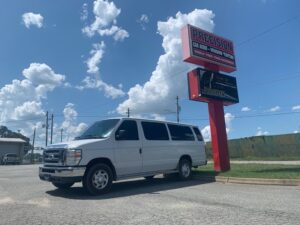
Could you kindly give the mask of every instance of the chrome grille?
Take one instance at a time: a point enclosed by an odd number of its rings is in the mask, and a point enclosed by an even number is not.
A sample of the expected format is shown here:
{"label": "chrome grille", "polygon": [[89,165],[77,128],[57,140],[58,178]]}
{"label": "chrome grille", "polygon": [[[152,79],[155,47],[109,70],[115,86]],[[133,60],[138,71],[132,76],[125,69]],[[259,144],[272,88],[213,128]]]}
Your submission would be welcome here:
{"label": "chrome grille", "polygon": [[50,150],[45,150],[43,155],[43,159],[44,163],[51,163],[56,164],[60,163],[62,164],[64,160],[64,149],[52,149]]}

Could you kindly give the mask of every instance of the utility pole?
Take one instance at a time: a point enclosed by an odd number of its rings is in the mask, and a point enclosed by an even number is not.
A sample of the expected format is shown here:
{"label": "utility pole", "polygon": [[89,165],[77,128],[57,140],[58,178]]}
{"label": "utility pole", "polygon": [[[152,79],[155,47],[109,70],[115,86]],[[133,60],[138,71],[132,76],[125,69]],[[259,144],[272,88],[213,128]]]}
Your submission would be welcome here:
{"label": "utility pole", "polygon": [[128,107],[127,112],[128,119],[130,116],[130,109]]}
{"label": "utility pole", "polygon": [[34,161],[34,149],[35,141],[36,131],[36,127],[34,128],[33,139],[32,143],[31,158],[31,163],[35,162]]}
{"label": "utility pole", "polygon": [[176,100],[176,109],[177,119],[177,123],[179,123],[179,113],[180,109],[179,102],[179,98],[177,95]]}
{"label": "utility pole", "polygon": [[61,143],[62,141],[63,133],[63,129],[62,127],[60,131],[61,133]]}
{"label": "utility pole", "polygon": [[51,119],[51,132],[50,137],[51,135],[50,140],[51,145],[52,144],[53,136],[53,122],[54,116],[52,112]]}
{"label": "utility pole", "polygon": [[48,110],[46,113],[46,124],[45,126],[46,130],[46,134],[45,145],[47,148],[48,140]]}

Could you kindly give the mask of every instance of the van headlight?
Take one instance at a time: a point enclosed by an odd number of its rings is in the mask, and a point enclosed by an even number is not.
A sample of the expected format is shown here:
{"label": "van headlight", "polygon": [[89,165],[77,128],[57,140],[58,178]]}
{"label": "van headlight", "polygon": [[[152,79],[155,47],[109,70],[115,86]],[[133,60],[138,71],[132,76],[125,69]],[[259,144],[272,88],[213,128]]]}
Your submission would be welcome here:
{"label": "van headlight", "polygon": [[68,166],[74,166],[79,164],[82,157],[82,150],[80,149],[68,149],[66,150],[65,151],[64,164]]}

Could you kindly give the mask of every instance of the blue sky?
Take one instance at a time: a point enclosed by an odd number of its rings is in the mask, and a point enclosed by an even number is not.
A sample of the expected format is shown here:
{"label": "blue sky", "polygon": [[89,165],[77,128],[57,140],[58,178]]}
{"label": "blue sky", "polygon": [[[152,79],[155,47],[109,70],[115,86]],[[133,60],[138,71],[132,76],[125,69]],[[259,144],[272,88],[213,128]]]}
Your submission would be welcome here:
{"label": "blue sky", "polygon": [[171,120],[175,120],[176,101],[175,97],[179,95],[182,110],[180,114],[181,121],[198,125],[209,139],[208,113],[207,104],[189,101],[187,95],[186,72],[194,66],[182,62],[180,57],[181,51],[178,32],[181,25],[188,22],[230,39],[234,42],[237,61],[237,71],[232,73],[237,79],[239,89],[240,103],[225,108],[229,139],[263,134],[268,135],[297,132],[300,128],[299,113],[300,109],[299,87],[300,35],[300,26],[299,1],[262,0],[252,1],[241,0],[219,1],[215,0],[187,1],[149,1],[125,0],[106,1],[102,0],[92,1],[20,1],[11,0],[2,3],[0,10],[0,76],[0,107],[1,123],[14,130],[19,130],[31,138],[35,126],[38,132],[38,143],[43,144],[44,132],[45,111],[54,114],[54,140],[60,140],[60,129],[64,128],[64,139],[69,139],[81,132],[87,125],[98,119],[124,114],[129,106],[132,115]]}

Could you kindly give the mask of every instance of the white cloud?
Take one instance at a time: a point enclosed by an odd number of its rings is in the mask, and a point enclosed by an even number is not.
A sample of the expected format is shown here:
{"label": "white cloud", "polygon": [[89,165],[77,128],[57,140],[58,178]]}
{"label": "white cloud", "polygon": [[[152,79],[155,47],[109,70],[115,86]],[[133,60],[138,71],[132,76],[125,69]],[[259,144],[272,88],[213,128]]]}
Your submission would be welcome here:
{"label": "white cloud", "polygon": [[85,2],[82,6],[81,17],[79,18],[83,21],[87,20],[88,16],[88,4],[86,3]]}
{"label": "white cloud", "polygon": [[56,74],[47,64],[42,63],[31,63],[29,67],[23,70],[23,74],[26,78],[32,82],[32,84],[37,86],[42,85],[48,85],[50,89],[61,84],[65,79],[65,76],[60,74]]}
{"label": "white cloud", "polygon": [[91,57],[87,59],[86,63],[88,68],[87,72],[93,76],[86,76],[86,78],[82,80],[83,84],[76,87],[76,88],[80,90],[89,89],[97,89],[104,92],[105,97],[116,99],[115,98],[124,96],[126,94],[122,91],[122,87],[121,83],[118,88],[113,87],[113,86],[106,83],[100,79],[100,71],[99,64],[100,64],[104,54],[105,45],[103,41],[99,44],[95,44],[94,43],[93,48],[90,52]]}
{"label": "white cloud", "polygon": [[188,23],[202,28],[209,31],[213,31],[214,25],[213,20],[214,16],[213,12],[205,9],[202,10],[197,9],[187,14],[185,14],[178,12],[175,17],[171,17],[166,21],[158,21],[158,32],[163,38],[162,46],[164,50],[164,54],[159,57],[155,70],[153,71],[149,81],[142,85],[137,84],[128,91],[128,99],[121,103],[117,108],[117,112],[121,113],[125,111],[129,108],[138,114],[141,113],[146,113],[153,112],[157,114],[161,114],[167,110],[174,110],[174,103],[176,96],[183,97],[187,96],[187,90],[186,71],[193,67],[190,65],[182,61],[182,50],[180,32],[181,28]]}
{"label": "white cloud", "polygon": [[141,26],[143,30],[146,30],[146,24],[148,24],[150,20],[149,21],[149,17],[145,14],[140,15],[142,16],[137,20],[137,24],[138,22]]}
{"label": "white cloud", "polygon": [[255,135],[256,136],[268,135],[270,133],[268,131],[264,131],[261,127],[257,127],[257,131]]}
{"label": "white cloud", "polygon": [[281,107],[280,106],[276,106],[269,109],[270,112],[275,112],[280,111]]}
{"label": "white cloud", "polygon": [[31,119],[34,117],[36,118],[45,116],[45,112],[43,111],[41,102],[30,101],[26,101],[28,102],[25,102],[21,105],[16,107],[14,111],[15,115],[16,118],[21,119]]}
{"label": "white cloud", "polygon": [[300,133],[298,132],[300,131],[296,130],[292,132],[295,134]]}
{"label": "white cloud", "polygon": [[242,107],[241,111],[244,112],[245,112],[251,111],[251,108],[250,108],[246,106],[247,107]]}
{"label": "white cloud", "polygon": [[65,76],[60,74],[55,73],[48,65],[44,64],[35,63],[31,63],[29,67],[23,70],[23,75],[26,79],[20,80],[14,79],[11,84],[6,85],[0,89],[0,106],[2,113],[1,119],[5,122],[7,120],[14,120],[23,118],[26,113],[26,118],[28,118],[31,111],[33,117],[36,117],[36,113],[41,114],[41,100],[47,97],[47,93],[51,91],[55,88],[61,85],[65,79]]}
{"label": "white cloud", "polygon": [[[95,0],[94,2],[93,11],[95,18],[94,22],[89,26],[84,27],[82,31],[88,36],[91,37],[97,33],[101,36],[111,36],[117,41],[121,41],[130,36],[127,31],[117,26],[117,21],[116,19],[121,12],[121,9],[117,8],[114,2],[110,2],[106,0]],[[94,76],[87,76],[82,82],[83,84],[76,87],[81,90],[88,89],[98,89],[104,92],[105,96],[113,99],[119,97],[123,96],[126,94],[122,91],[122,87],[116,88],[108,84],[101,80],[100,75],[100,71],[99,64],[100,64],[105,52],[105,44],[102,40],[100,44],[93,44],[93,48],[90,52],[90,58],[86,59],[87,68],[88,66],[87,72]],[[84,5],[82,9],[87,10],[87,5]]]}
{"label": "white cloud", "polygon": [[103,29],[98,31],[101,37],[102,36],[113,36],[114,40],[119,41],[121,41],[126,38],[130,36],[129,35],[127,31],[118,27],[114,25],[113,26],[107,29]]}
{"label": "white cloud", "polygon": [[[229,113],[225,113],[224,117],[225,121],[226,129],[226,133],[229,134],[232,130],[232,122],[235,118],[235,116],[233,114]],[[205,141],[210,141],[211,139],[211,130],[209,125],[205,126],[201,131],[201,132]]]}
{"label": "white cloud", "polygon": [[114,2],[110,2],[106,0],[95,0],[94,3],[93,11],[95,18],[94,22],[89,26],[84,27],[82,30],[83,33],[90,37],[94,36],[97,32],[100,36],[113,36],[113,38],[117,41],[121,41],[128,37],[129,37],[129,33],[127,31],[116,25],[117,23],[117,18],[121,12],[121,9],[117,8]]}
{"label": "white cloud", "polygon": [[68,103],[65,107],[63,111],[64,119],[60,128],[63,129],[64,134],[66,135],[68,140],[75,139],[73,138],[77,136],[81,133],[87,128],[87,124],[83,123],[77,123],[77,118],[78,114],[76,110],[75,109],[75,105],[72,103]]}
{"label": "white cloud", "polygon": [[300,105],[296,105],[292,107],[292,111],[300,111]]}
{"label": "white cloud", "polygon": [[101,91],[104,91],[105,96],[109,98],[115,99],[115,98],[124,96],[126,94],[121,90],[122,85],[119,85],[120,88],[116,88],[102,81],[101,79],[93,78],[89,76],[88,76],[82,81],[83,83],[83,85],[76,87],[80,90],[89,89],[97,89]]}
{"label": "white cloud", "polygon": [[30,28],[30,26],[35,26],[39,28],[41,28],[43,25],[43,21],[44,19],[42,15],[41,14],[37,14],[30,12],[26,13],[25,12],[22,16],[23,21],[24,25],[28,28]]}
{"label": "white cloud", "polygon": [[234,120],[235,116],[233,114],[229,113],[225,113],[225,114],[224,118],[225,117],[226,129],[227,135],[232,129],[232,121]]}
{"label": "white cloud", "polygon": [[8,126],[12,130],[20,130],[25,135],[31,137],[33,132],[33,128],[37,127],[41,128],[45,117],[45,112],[42,107],[42,100],[47,98],[47,93],[53,91],[57,87],[62,85],[65,78],[65,76],[54,72],[47,64],[32,63],[29,67],[23,70],[24,80],[19,80],[15,79],[9,84],[7,84],[0,89],[0,98],[1,124]]}
{"label": "white cloud", "polygon": [[94,73],[98,73],[99,71],[99,67],[98,65],[100,64],[101,60],[103,57],[105,45],[103,41],[99,44],[93,44],[93,48],[90,52],[91,57],[86,61],[88,68],[87,72],[92,74]]}
{"label": "white cloud", "polygon": [[166,119],[166,117],[159,114],[151,114],[151,117],[155,120],[165,121]]}
{"label": "white cloud", "polygon": [[201,131],[202,134],[205,141],[207,142],[211,140],[211,133],[210,126],[208,125],[204,127]]}

